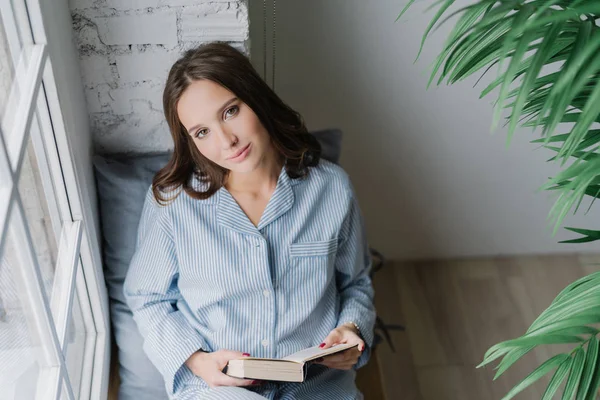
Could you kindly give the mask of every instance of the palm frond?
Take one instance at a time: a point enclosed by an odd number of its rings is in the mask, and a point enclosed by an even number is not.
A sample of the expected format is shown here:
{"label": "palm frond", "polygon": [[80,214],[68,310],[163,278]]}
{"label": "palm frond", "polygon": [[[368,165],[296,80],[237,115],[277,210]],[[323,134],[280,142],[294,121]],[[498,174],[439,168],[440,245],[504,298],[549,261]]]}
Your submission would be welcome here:
{"label": "palm frond", "polygon": [[[600,136],[593,125],[600,122],[600,28],[595,22],[600,16],[600,0],[480,0],[450,13],[454,0],[441,0],[436,3],[437,11],[423,34],[418,59],[427,37],[443,23],[456,15],[460,15],[435,61],[427,87],[436,81],[438,85],[444,81],[451,84],[483,72],[483,76],[493,67],[498,68],[498,76],[481,91],[481,98],[498,88],[498,96],[495,105],[492,127],[496,127],[504,109],[510,113],[506,120],[508,127],[507,143],[511,140],[518,126],[541,128],[541,138],[533,141],[557,153],[548,161],[559,162],[564,169],[562,173],[552,179],[542,188],[561,192],[549,215],[556,232],[569,212],[576,212],[584,197],[597,192],[588,188],[600,172],[600,164],[594,161],[596,150],[590,153],[588,149],[599,143]],[[558,135],[553,133],[564,124],[573,124],[569,133]],[[587,235],[580,241],[590,241],[600,237]],[[404,14],[415,1],[411,0],[398,18]],[[545,72],[548,65],[559,71],[549,73]]]}
{"label": "palm frond", "polygon": [[[595,241],[600,239],[600,231],[596,230],[590,230],[568,227],[564,228],[571,231],[585,236],[580,237],[580,238],[562,241],[561,243],[583,243]],[[596,193],[596,197],[600,192],[600,186]]]}
{"label": "palm frond", "polygon": [[523,336],[494,345],[487,351],[479,368],[501,358],[497,368],[496,379],[521,358],[538,346],[547,344],[572,343],[578,345],[568,354],[559,354],[539,366],[509,392],[503,399],[512,398],[555,368],[557,368],[544,395],[544,399],[552,398],[564,380],[568,376],[563,392],[563,399],[571,399],[576,392],[578,399],[593,399],[598,389],[598,380],[600,376],[600,365],[598,361],[598,336],[600,330],[593,326],[600,323],[600,271],[575,281],[560,292],[548,308],[540,315]]}

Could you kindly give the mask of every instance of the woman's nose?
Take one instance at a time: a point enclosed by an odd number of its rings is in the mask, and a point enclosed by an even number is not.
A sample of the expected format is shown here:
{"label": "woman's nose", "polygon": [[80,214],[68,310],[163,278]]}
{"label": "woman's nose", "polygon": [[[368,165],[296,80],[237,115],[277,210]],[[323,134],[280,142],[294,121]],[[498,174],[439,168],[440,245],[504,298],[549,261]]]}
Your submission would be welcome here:
{"label": "woman's nose", "polygon": [[218,137],[219,137],[221,143],[221,147],[225,150],[229,149],[231,147],[236,144],[239,140],[235,134],[226,129],[221,128],[219,131]]}

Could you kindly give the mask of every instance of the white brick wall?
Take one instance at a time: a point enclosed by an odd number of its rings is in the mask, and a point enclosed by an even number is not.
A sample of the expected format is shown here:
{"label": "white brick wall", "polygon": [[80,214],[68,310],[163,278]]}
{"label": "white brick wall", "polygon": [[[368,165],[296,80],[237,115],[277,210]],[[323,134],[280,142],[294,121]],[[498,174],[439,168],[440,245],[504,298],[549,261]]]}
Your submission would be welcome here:
{"label": "white brick wall", "polygon": [[85,74],[82,75],[84,85],[91,87],[99,85],[108,82],[112,81],[112,70],[108,60],[105,56],[96,54],[91,54],[80,57],[80,65]]}
{"label": "white brick wall", "polygon": [[162,93],[168,72],[173,62],[187,49],[208,41],[223,40],[248,53],[248,19],[247,0],[69,0],[73,21],[74,32],[80,55],[82,73],[96,150],[100,153],[140,152],[164,151],[171,148],[171,140],[162,110]]}
{"label": "white brick wall", "polygon": [[180,55],[177,53],[154,51],[120,56],[116,56],[115,59],[120,79],[125,82],[138,82],[149,81],[156,77],[166,77],[171,66]]}
{"label": "white brick wall", "polygon": [[[205,40],[224,40],[236,42],[244,41],[247,34],[247,30],[239,24],[240,16],[241,13],[235,9],[227,9],[217,13],[208,13],[202,8],[190,7],[181,18],[181,23],[182,39],[186,41]],[[247,19],[247,14],[242,17]]]}
{"label": "white brick wall", "polygon": [[170,47],[176,46],[178,42],[177,33],[177,19],[174,11],[165,9],[148,14],[121,16],[100,17],[96,19],[101,42],[107,45],[121,45],[144,44],[162,45]]}

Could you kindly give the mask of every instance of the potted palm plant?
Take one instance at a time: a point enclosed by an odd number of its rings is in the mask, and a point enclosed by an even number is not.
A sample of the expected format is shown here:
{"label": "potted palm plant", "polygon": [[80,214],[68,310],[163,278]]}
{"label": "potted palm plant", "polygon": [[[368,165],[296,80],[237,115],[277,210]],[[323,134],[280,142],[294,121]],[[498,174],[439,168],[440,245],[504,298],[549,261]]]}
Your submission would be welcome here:
{"label": "potted palm plant", "polygon": [[[438,8],[422,37],[421,49],[432,29],[454,16],[458,18],[434,64],[428,86],[433,82],[451,84],[493,67],[498,67],[498,76],[481,92],[481,98],[497,89],[498,93],[492,125],[497,125],[506,109],[509,141],[518,125],[541,130],[540,138],[533,141],[554,152],[551,161],[560,163],[562,170],[544,185],[544,189],[558,192],[558,198],[550,213],[557,231],[568,212],[578,210],[584,198],[597,199],[600,194],[600,129],[593,129],[600,120],[600,27],[595,23],[600,17],[600,0],[479,0],[452,13],[448,10],[456,0],[438,0],[433,6]],[[591,400],[596,398],[600,384],[599,328],[600,318],[600,271],[581,279],[567,286],[533,323],[523,336],[494,345],[486,353],[480,367],[498,360],[496,378],[502,374],[523,356],[538,346],[552,344],[573,344],[569,352],[556,355],[544,362],[507,393],[504,399],[510,399],[547,374],[553,373],[542,399],[550,399],[562,388],[562,399]],[[600,240],[600,230],[567,228],[580,236],[565,242],[580,243]],[[399,15],[399,19],[416,0],[410,0]]]}

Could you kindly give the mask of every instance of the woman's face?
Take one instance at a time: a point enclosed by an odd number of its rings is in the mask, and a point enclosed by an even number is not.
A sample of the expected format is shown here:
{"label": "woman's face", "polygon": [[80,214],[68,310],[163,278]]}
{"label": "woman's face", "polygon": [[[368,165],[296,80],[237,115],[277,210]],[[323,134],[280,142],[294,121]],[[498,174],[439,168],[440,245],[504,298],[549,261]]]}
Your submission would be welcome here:
{"label": "woman's face", "polygon": [[253,171],[263,163],[266,158],[274,155],[275,151],[268,133],[253,110],[235,96],[232,92],[220,85],[209,80],[199,80],[191,83],[181,96],[177,106],[177,112],[181,122],[203,156],[224,168],[236,172],[245,173]]}

